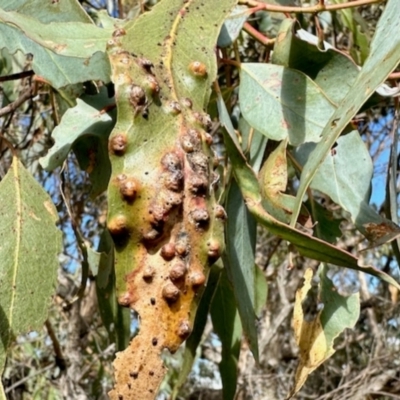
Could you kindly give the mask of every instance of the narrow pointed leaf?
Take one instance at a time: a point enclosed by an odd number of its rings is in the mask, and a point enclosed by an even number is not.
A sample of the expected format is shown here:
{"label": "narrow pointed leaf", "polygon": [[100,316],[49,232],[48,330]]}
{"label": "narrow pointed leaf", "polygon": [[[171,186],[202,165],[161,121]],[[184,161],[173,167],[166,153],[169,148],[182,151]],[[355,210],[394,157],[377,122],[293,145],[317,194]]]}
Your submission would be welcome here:
{"label": "narrow pointed leaf", "polygon": [[98,268],[98,272],[96,278],[96,290],[100,313],[103,323],[109,334],[111,342],[116,342],[116,351],[122,351],[128,346],[130,337],[130,325],[131,319],[130,314],[130,310],[118,304],[115,289],[114,253],[114,246],[111,238],[108,232],[104,231],[101,237],[98,250],[100,254]]}
{"label": "narrow pointed leaf", "polygon": [[256,221],[246,208],[242,195],[236,182],[232,182],[229,192],[227,200],[226,208],[228,216],[227,227],[227,242],[226,247],[227,259],[224,263],[229,278],[232,283],[237,305],[242,322],[244,332],[249,342],[250,348],[256,360],[258,361],[258,346],[256,320],[256,305],[255,266]]}
{"label": "narrow pointed leaf", "polygon": [[[398,135],[398,120],[399,122],[398,110],[396,110],[393,122],[393,126],[392,131],[394,132],[393,137],[393,142],[390,151],[390,155],[387,176],[386,188],[385,209],[387,217],[396,224],[400,223],[398,217],[397,196],[397,180],[398,172],[397,163]],[[400,239],[396,238],[392,243],[393,252],[399,265],[400,265]]]}
{"label": "narrow pointed leaf", "polygon": [[242,333],[242,329],[238,311],[235,302],[234,292],[225,270],[223,270],[220,281],[211,305],[211,316],[215,332],[217,333],[222,343],[221,359],[219,366],[223,387],[223,400],[233,400],[235,396],[238,374],[238,363]]}

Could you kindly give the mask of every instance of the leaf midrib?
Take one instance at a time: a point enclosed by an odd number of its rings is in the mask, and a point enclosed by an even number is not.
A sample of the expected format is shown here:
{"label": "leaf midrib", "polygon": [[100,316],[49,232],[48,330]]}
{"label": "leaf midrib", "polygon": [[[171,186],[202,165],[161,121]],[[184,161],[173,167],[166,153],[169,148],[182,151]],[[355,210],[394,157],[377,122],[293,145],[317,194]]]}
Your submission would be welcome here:
{"label": "leaf midrib", "polygon": [[16,192],[16,241],[14,255],[13,273],[12,280],[11,293],[11,297],[9,313],[9,338],[12,330],[13,320],[13,311],[15,303],[16,295],[16,291],[15,291],[18,269],[18,260],[20,252],[21,235],[22,215],[21,189],[21,185],[19,173],[18,169],[19,165],[19,160],[15,157],[13,157],[13,163],[12,161],[14,176],[14,180]]}

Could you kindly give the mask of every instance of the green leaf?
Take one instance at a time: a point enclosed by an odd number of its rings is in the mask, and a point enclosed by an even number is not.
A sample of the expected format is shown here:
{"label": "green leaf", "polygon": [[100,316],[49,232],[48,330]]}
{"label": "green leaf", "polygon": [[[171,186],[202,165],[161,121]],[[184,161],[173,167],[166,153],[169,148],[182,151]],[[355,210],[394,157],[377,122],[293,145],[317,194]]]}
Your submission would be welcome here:
{"label": "green leaf", "polygon": [[[264,155],[268,140],[265,136],[250,126],[244,118],[240,118],[239,123],[239,130],[242,136],[242,143],[244,152],[249,146],[249,154],[250,164],[256,173],[260,170]],[[249,145],[249,141],[251,138],[250,147]]]}
{"label": "green leaf", "polygon": [[8,12],[0,9],[0,34],[3,39],[1,48],[6,47],[11,54],[20,51],[33,54],[33,71],[47,80],[56,88],[88,80],[102,80],[106,82],[110,81],[110,69],[108,59],[105,53],[107,40],[111,37],[111,31],[99,28],[91,23],[81,22],[59,22],[43,23],[34,17],[12,11]]}
{"label": "green leaf", "polygon": [[231,13],[225,21],[221,29],[218,39],[217,45],[222,48],[230,46],[237,38],[241,32],[242,28],[248,17],[247,11],[247,7],[238,5],[233,9]]}
{"label": "green leaf", "polygon": [[34,330],[40,330],[47,317],[47,313],[52,295],[55,289],[57,270],[59,264],[57,256],[61,249],[61,232],[54,226],[57,219],[57,212],[49,196],[15,157],[12,165],[0,184],[0,283],[1,287],[0,296],[0,372],[3,371],[7,350],[14,336]]}
{"label": "green leaf", "polygon": [[[66,112],[63,117],[60,124],[53,130],[52,137],[56,142],[46,155],[40,159],[40,163],[46,170],[50,171],[62,165],[69,153],[73,145],[77,139],[87,136],[86,141],[86,146],[93,136],[98,137],[102,142],[106,142],[115,122],[112,114],[100,111],[107,106],[113,103],[108,97],[104,88],[98,96],[83,96],[82,99],[77,99],[77,105]],[[92,163],[90,164],[90,156],[88,153],[88,164],[83,166],[92,170],[97,166],[101,169],[105,167],[92,158]],[[104,179],[109,178],[105,175]],[[102,160],[107,163],[107,160]]]}
{"label": "green leaf", "polygon": [[[347,252],[281,222],[272,217],[262,206],[262,199],[256,176],[248,164],[244,156],[231,138],[235,133],[232,124],[225,119],[220,121],[227,130],[224,134],[225,145],[231,161],[234,174],[239,186],[246,204],[250,212],[254,215],[258,222],[264,226],[272,233],[292,243],[302,255],[321,261],[326,262],[371,274],[400,289],[400,286],[392,277],[378,269],[371,266],[362,266],[359,262],[358,258]],[[224,107],[223,100],[218,103],[218,107]]]}
{"label": "green leaf", "polygon": [[223,270],[220,281],[211,305],[211,316],[214,329],[218,335],[222,343],[221,360],[219,366],[223,387],[223,400],[233,400],[235,396],[238,374],[238,360],[240,352],[240,348],[242,333],[242,329],[239,316],[235,302],[234,292],[227,276],[226,270]]}
{"label": "green leaf", "polygon": [[[356,224],[357,228],[369,239],[373,240],[375,238],[371,234],[371,223],[383,226],[385,224],[391,227],[390,233],[393,235],[400,234],[400,229],[395,224],[381,216],[368,204],[370,195],[370,187],[373,171],[373,166],[371,158],[367,149],[357,130],[351,132],[338,138],[337,143],[332,152],[327,155],[323,162],[319,167],[311,183],[311,188],[318,190],[326,194],[336,203],[351,214],[352,221]],[[294,154],[296,158],[301,165],[305,165],[316,146],[314,143],[307,143],[296,149]]]}
{"label": "green leaf", "polygon": [[113,258],[114,247],[113,242],[107,230],[105,230],[101,236],[98,249],[100,256],[98,267],[98,273],[96,277],[96,290],[100,314],[104,325],[110,336],[110,341],[116,343],[116,351],[122,351],[128,346],[130,337],[130,323],[131,321],[129,308],[123,307],[118,304],[116,295],[115,284],[114,257]]}
{"label": "green leaf", "polygon": [[77,21],[91,24],[92,22],[90,18],[81,5],[77,0],[41,2],[40,6],[38,6],[37,0],[0,0],[0,8],[6,11],[14,11],[34,18],[45,24],[52,22],[70,22]]}
{"label": "green leaf", "polygon": [[256,223],[253,217],[248,211],[244,203],[242,195],[235,181],[233,181],[230,187],[226,204],[226,209],[228,216],[226,235],[226,248],[227,258],[224,262],[229,278],[232,283],[237,305],[242,322],[243,329],[249,341],[250,348],[256,360],[258,361],[258,349],[255,307],[256,309],[255,266],[255,259]]}
{"label": "green leaf", "polygon": [[351,89],[341,103],[325,126],[321,135],[323,139],[315,148],[303,170],[301,177],[297,196],[296,207],[292,216],[291,225],[295,225],[305,193],[316,173],[320,165],[328,154],[338,137],[361,107],[398,64],[400,60],[400,36],[392,34],[397,30],[397,26],[400,25],[400,13],[398,13],[398,0],[389,0],[379,21],[377,27],[371,46],[370,54]]}
{"label": "green leaf", "polygon": [[255,284],[254,282],[255,290],[255,311],[257,318],[261,313],[262,309],[265,307],[267,299],[268,293],[268,284],[265,276],[263,271],[255,264]]}
{"label": "green leaf", "polygon": [[104,131],[102,135],[96,131],[97,135],[84,135],[76,140],[73,146],[73,149],[79,163],[81,169],[88,172],[92,185],[91,190],[91,197],[95,198],[106,190],[111,173],[111,167],[108,155],[108,138],[111,128],[110,128],[109,132]]}
{"label": "green leaf", "polygon": [[192,333],[186,341],[183,356],[183,361],[171,395],[171,400],[175,400],[177,397],[181,388],[185,383],[194,363],[197,349],[201,341],[208,317],[210,306],[220,279],[222,267],[218,261],[217,263],[212,266],[206,288],[201,299],[197,310]]}
{"label": "green leaf", "polygon": [[271,139],[278,140],[289,138],[290,144],[295,145],[311,141],[316,142],[320,140],[322,131],[326,123],[335,110],[334,104],[330,101],[318,85],[301,72],[273,64],[262,64],[242,63],[241,68],[241,81],[239,93],[242,114],[250,125]]}
{"label": "green leaf", "polygon": [[[397,180],[398,172],[397,163],[398,135],[395,133],[393,136],[393,142],[391,146],[387,176],[386,187],[385,210],[386,216],[392,221],[397,224],[399,224],[397,201]],[[391,242],[392,246],[393,252],[399,265],[400,265],[400,238],[395,238],[397,239]],[[396,110],[393,122],[393,132],[397,132],[398,128],[398,110]]]}
{"label": "green leaf", "polygon": [[318,47],[306,41],[299,39],[294,32],[298,21],[291,19],[285,19],[282,24],[278,33],[278,39],[274,47],[274,51],[271,59],[272,63],[298,70],[310,77],[322,90],[333,103],[337,106],[349,91],[359,72],[358,67],[349,56],[334,49],[329,49],[325,51],[318,50]]}
{"label": "green leaf", "polygon": [[[342,18],[343,25],[349,29],[351,33],[350,48],[350,53],[353,58],[358,64],[362,65],[368,57],[369,51],[369,46],[370,38],[368,32],[368,26],[367,22],[363,19],[360,13],[355,9],[350,9],[349,8],[340,10],[340,14]],[[346,0],[333,0],[333,4],[343,4]]]}
{"label": "green leaf", "polygon": [[315,236],[327,242],[331,243],[335,243],[337,239],[342,236],[342,232],[340,228],[340,224],[344,219],[342,218],[338,219],[333,216],[332,212],[324,207],[315,200],[310,198],[307,203],[308,207],[311,211],[313,217]]}

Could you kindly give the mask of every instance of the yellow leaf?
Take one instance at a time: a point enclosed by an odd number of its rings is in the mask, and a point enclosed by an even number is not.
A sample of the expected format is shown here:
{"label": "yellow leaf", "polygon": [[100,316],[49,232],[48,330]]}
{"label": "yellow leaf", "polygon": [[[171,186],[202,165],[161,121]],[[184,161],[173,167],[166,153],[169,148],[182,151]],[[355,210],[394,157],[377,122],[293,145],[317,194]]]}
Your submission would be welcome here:
{"label": "yellow leaf", "polygon": [[289,395],[289,399],[296,394],[301,388],[305,382],[308,376],[326,360],[333,355],[335,351],[333,345],[334,339],[346,328],[353,327],[359,316],[359,299],[358,294],[354,294],[348,297],[341,296],[337,291],[330,279],[326,275],[327,271],[327,267],[323,265],[320,274],[321,281],[319,291],[321,301],[324,305],[323,309],[319,312],[314,320],[309,322],[304,319],[302,304],[311,288],[311,282],[313,277],[313,273],[312,269],[307,269],[305,273],[303,287],[297,291],[294,309],[293,326],[296,341],[299,347],[299,351],[300,358],[296,373],[294,386]]}

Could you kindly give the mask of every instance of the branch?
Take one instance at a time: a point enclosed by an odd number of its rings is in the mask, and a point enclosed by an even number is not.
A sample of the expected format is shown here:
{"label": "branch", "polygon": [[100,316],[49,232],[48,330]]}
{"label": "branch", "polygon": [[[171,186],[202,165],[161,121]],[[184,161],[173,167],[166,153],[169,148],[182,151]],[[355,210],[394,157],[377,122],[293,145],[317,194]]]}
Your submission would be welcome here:
{"label": "branch", "polygon": [[13,112],[21,105],[27,100],[31,98],[33,94],[34,86],[32,85],[17,99],[15,101],[0,109],[0,117],[1,117],[9,113]]}
{"label": "branch", "polygon": [[254,0],[239,0],[239,4],[246,5],[250,7],[254,7],[256,11],[263,10],[272,12],[291,13],[318,13],[324,11],[333,11],[338,10],[365,5],[384,2],[386,0],[356,0],[341,4],[326,5],[321,0],[317,5],[308,7],[283,6],[277,5],[267,4]]}
{"label": "branch", "polygon": [[26,77],[29,77],[35,74],[33,70],[29,70],[27,71],[23,71],[21,72],[0,77],[0,82],[4,82],[6,81],[22,79]]}
{"label": "branch", "polygon": [[249,35],[262,44],[266,46],[271,46],[275,43],[275,39],[270,39],[262,34],[258,31],[251,25],[247,22],[246,22],[243,27],[244,29]]}

